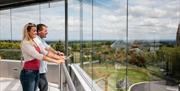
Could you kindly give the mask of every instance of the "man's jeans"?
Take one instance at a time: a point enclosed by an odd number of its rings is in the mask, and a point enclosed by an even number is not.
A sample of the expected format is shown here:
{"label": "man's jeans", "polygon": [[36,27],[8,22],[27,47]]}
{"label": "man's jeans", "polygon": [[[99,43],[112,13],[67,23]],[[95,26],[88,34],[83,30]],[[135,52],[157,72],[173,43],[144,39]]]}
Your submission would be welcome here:
{"label": "man's jeans", "polygon": [[36,91],[38,85],[39,77],[39,71],[29,70],[25,70],[23,69],[20,74],[20,80],[22,85],[23,91]]}
{"label": "man's jeans", "polygon": [[40,90],[38,91],[48,91],[48,82],[46,77],[46,73],[42,73],[40,74],[39,85],[38,86]]}

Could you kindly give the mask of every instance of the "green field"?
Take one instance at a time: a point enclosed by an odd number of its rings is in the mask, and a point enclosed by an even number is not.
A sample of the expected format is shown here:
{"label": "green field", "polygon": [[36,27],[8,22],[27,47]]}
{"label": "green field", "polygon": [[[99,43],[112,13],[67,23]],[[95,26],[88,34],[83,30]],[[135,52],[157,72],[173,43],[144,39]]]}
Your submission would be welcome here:
{"label": "green field", "polygon": [[[126,70],[125,66],[123,66],[119,69],[114,69],[116,68],[112,65],[106,65],[94,64],[92,70],[92,66],[87,66],[89,65],[84,66],[84,69],[93,80],[97,82],[96,83],[100,82],[100,80],[105,83],[105,82],[108,82],[108,88],[109,90],[107,91],[115,91],[117,90],[116,85],[117,82],[121,80],[125,79],[126,75]],[[128,69],[127,70],[127,77],[130,84],[135,84],[133,83],[148,81],[153,80],[150,78],[156,78],[152,75],[150,73],[147,69],[143,68],[140,68],[135,66],[129,65]],[[160,78],[157,77],[155,77],[158,78],[157,80]],[[105,85],[104,83],[104,88],[105,86]]]}

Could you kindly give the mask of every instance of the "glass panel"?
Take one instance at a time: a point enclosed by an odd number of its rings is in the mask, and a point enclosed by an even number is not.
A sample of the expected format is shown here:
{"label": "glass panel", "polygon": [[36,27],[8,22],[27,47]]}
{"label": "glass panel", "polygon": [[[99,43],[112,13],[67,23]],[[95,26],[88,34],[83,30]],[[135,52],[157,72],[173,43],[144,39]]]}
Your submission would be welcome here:
{"label": "glass panel", "polygon": [[64,7],[64,2],[55,2],[53,3],[52,3],[48,4],[50,3],[40,5],[39,8],[40,6],[40,17],[39,22],[42,23],[46,24],[48,27],[48,32],[47,39],[45,40],[52,41],[59,41],[63,42],[65,39],[64,40],[65,36],[65,32],[64,34],[65,27],[64,29],[65,24]]}
{"label": "glass panel", "polygon": [[126,86],[126,64],[125,66],[126,60],[126,0],[115,0],[111,1],[105,0],[94,0],[93,5],[93,27],[92,36],[93,42],[92,47],[93,45],[92,51],[93,49],[92,62],[93,67],[92,70],[92,78],[98,86],[99,86],[105,91],[110,91],[125,90]]}
{"label": "glass panel", "polygon": [[21,60],[20,41],[22,38],[23,26],[29,22],[34,22],[32,23],[38,22],[35,20],[38,20],[38,17],[34,16],[38,14],[37,10],[31,11],[31,9],[37,7],[35,6],[27,6],[29,7],[18,8],[9,10],[5,10],[1,11],[0,16],[1,17],[0,22],[0,41],[0,57],[2,57],[2,60],[0,60],[0,91],[9,91],[13,89],[15,91],[22,91],[22,88],[20,84],[19,78],[22,67],[22,65],[20,61]]}
{"label": "glass panel", "polygon": [[[125,66],[126,58],[126,52],[125,54],[126,45],[126,0],[117,1],[93,0],[95,1],[84,0],[80,1],[76,0],[78,1],[70,1],[69,8],[69,20],[70,18],[69,35],[70,45],[72,49],[73,57],[75,63],[77,63],[81,64],[81,66],[93,80],[95,84],[91,83],[90,84],[95,87],[95,85],[100,87],[102,89],[108,91],[115,91],[121,88],[124,89],[126,88],[125,77],[126,79],[126,64]],[[118,84],[123,84],[123,86],[121,87],[115,86]]]}
{"label": "glass panel", "polygon": [[80,30],[81,32],[80,27],[80,5],[79,0],[69,0],[68,9],[68,20],[69,18],[68,23],[69,23],[68,30],[69,47],[69,53],[73,55],[72,59],[72,63],[81,63],[83,60],[80,59],[80,52],[81,48],[79,47],[81,47],[80,42],[81,44],[83,40],[81,39],[82,37],[80,35]]}
{"label": "glass panel", "polygon": [[[47,42],[55,49],[62,51],[64,51],[64,36],[65,38],[64,28],[65,24],[64,19],[64,2],[54,2],[52,3],[45,3],[38,5],[27,6],[18,8],[11,9],[11,11],[9,10],[1,10],[0,13],[0,64],[0,70],[1,68],[0,75],[0,87],[2,87],[0,90],[7,91],[12,90],[12,89],[16,91],[21,91],[22,89],[18,79],[19,78],[19,74],[22,68],[21,66],[22,66],[21,62],[15,62],[21,60],[20,42],[22,39],[22,35],[24,25],[30,22],[37,24],[42,23],[48,26],[48,30]],[[50,64],[50,67],[48,64],[48,68],[47,77],[49,82],[53,82],[49,86],[49,91],[54,90],[59,90],[58,85],[60,81],[60,73],[56,73],[61,71],[59,71],[59,69],[58,65]],[[16,78],[17,80],[12,79],[8,80],[4,79],[5,78]],[[15,84],[13,85],[9,83],[15,82]],[[57,74],[55,75],[51,75],[55,73]]]}
{"label": "glass panel", "polygon": [[0,11],[0,34],[1,32],[0,36],[0,40],[11,40],[11,32],[12,34],[11,30],[10,17],[10,10],[2,10],[4,11]]}
{"label": "glass panel", "polygon": [[[72,42],[72,47],[74,58],[74,62],[81,64],[81,66],[89,75],[93,79],[95,83],[99,85],[102,89],[110,91],[122,90],[126,90],[130,89],[134,91],[133,89],[140,85],[142,87],[137,89],[143,91],[147,90],[147,89],[151,91],[160,90],[164,91],[170,88],[177,89],[177,83],[175,87],[167,85],[170,81],[174,81],[178,82],[177,63],[173,60],[177,60],[179,55],[175,46],[175,41],[177,29],[180,17],[179,4],[180,1],[178,0],[171,1],[167,0],[162,1],[158,0],[153,0],[144,2],[143,0],[136,1],[132,0],[129,0],[128,7],[128,21],[126,19],[127,7],[126,9],[127,0],[122,0],[120,1],[116,0],[110,1],[98,0],[86,0],[82,1],[78,2],[72,2],[75,4],[70,3],[70,7],[73,7],[74,11],[70,11],[75,15],[71,15],[76,19],[72,22],[78,26],[74,27],[70,27],[70,31],[77,30],[75,33],[70,32],[73,36],[69,36],[70,39],[79,40],[81,41]],[[128,36],[126,36],[127,31],[126,30],[126,22],[128,22]],[[176,53],[177,55],[172,55],[168,54],[170,51],[174,54]],[[128,46],[126,45],[127,43],[126,39],[128,39]],[[80,15],[80,18],[76,16]],[[163,87],[159,89],[157,87]],[[128,65],[125,63],[128,62]],[[134,84],[138,84],[137,86]],[[94,86],[95,84],[91,85]]]}
{"label": "glass panel", "polygon": [[[21,59],[20,45],[20,41],[22,38],[22,33],[24,25],[28,23],[28,22],[32,22],[33,23],[38,22],[35,20],[38,20],[38,17],[32,15],[37,15],[38,13],[36,9],[34,9],[38,7],[36,6],[28,6],[28,7],[18,8],[9,10],[5,10],[1,11],[1,29],[1,36],[0,40],[2,40],[0,48],[0,53],[3,59],[19,60]],[[26,11],[27,9],[28,8],[29,11]],[[5,41],[7,40],[12,40],[10,41]],[[30,10],[33,9],[32,11]]]}
{"label": "glass panel", "polygon": [[176,69],[178,64],[176,64],[178,59],[180,55],[178,51],[180,47],[176,47],[176,43],[175,43],[178,24],[180,19],[179,12],[180,4],[179,6],[180,1],[178,0],[146,0],[146,2],[143,2],[143,0],[129,0],[129,21],[128,19],[129,25],[129,31],[128,38],[130,43],[129,50],[129,61],[130,65],[128,67],[128,77],[132,82],[132,84],[137,83],[136,85],[132,86],[131,91],[163,91],[178,90],[177,85],[178,80],[177,78],[179,73]]}
{"label": "glass panel", "polygon": [[35,23],[37,23],[39,19],[38,14],[39,14],[38,9],[38,5],[33,5],[35,6],[30,6],[19,8],[12,9],[12,15],[11,13],[12,17],[12,32],[13,30],[12,35],[13,40],[21,40],[22,38],[22,33],[24,25],[30,22],[37,24]]}

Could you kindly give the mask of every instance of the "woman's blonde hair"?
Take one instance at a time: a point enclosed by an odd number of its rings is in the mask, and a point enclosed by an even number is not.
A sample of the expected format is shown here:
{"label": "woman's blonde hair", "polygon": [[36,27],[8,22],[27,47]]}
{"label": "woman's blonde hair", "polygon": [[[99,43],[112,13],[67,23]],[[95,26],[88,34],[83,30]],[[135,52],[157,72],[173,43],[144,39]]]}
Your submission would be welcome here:
{"label": "woman's blonde hair", "polygon": [[33,23],[29,23],[25,25],[23,29],[23,36],[22,41],[25,40],[29,41],[31,39],[28,33],[28,31],[29,33],[32,27],[36,27],[37,26]]}

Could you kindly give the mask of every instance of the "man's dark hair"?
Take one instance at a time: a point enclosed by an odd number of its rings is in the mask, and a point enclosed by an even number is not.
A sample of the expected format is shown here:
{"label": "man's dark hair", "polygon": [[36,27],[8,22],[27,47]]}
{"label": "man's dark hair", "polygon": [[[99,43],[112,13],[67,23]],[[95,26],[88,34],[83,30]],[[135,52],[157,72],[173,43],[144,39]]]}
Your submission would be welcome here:
{"label": "man's dark hair", "polygon": [[37,27],[37,32],[41,31],[43,27],[48,27],[44,24],[38,24]]}

